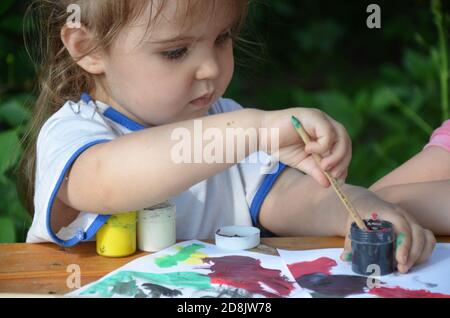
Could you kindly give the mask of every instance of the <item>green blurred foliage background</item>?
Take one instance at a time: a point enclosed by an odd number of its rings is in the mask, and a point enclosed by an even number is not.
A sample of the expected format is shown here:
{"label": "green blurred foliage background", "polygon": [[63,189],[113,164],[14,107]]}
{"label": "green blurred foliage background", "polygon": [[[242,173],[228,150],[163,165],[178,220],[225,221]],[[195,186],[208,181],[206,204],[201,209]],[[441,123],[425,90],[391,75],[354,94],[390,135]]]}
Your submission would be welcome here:
{"label": "green blurred foliage background", "polygon": [[[445,78],[449,67],[444,64],[448,57],[449,1],[442,1],[440,10],[436,8],[437,0],[384,1],[278,0],[254,0],[244,38],[249,41],[242,48],[252,53],[246,54],[237,49],[238,66],[232,83],[226,95],[249,107],[256,107],[268,110],[296,106],[316,107],[325,111],[346,126],[353,141],[353,158],[350,168],[348,182],[359,185],[368,186],[421,150],[432,132],[448,115],[442,95],[448,96],[448,82]],[[0,242],[24,242],[31,218],[20,201],[16,185],[15,169],[22,152],[20,140],[26,130],[36,94],[34,90],[36,75],[34,66],[28,57],[23,42],[23,15],[30,1],[16,0],[0,0]],[[381,29],[368,29],[366,8],[371,2],[381,6]]]}

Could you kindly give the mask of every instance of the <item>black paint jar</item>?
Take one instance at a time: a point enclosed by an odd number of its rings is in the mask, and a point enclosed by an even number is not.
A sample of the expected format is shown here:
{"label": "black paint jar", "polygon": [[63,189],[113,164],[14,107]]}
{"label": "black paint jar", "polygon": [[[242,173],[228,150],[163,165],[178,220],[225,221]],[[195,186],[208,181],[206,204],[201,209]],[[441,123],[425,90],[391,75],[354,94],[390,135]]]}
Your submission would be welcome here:
{"label": "black paint jar", "polygon": [[362,230],[354,223],[351,226],[350,235],[352,250],[352,269],[355,273],[368,276],[371,275],[380,276],[389,274],[393,272],[395,267],[394,260],[394,245],[395,235],[392,223],[386,221],[374,219],[376,220],[363,220],[370,231]]}

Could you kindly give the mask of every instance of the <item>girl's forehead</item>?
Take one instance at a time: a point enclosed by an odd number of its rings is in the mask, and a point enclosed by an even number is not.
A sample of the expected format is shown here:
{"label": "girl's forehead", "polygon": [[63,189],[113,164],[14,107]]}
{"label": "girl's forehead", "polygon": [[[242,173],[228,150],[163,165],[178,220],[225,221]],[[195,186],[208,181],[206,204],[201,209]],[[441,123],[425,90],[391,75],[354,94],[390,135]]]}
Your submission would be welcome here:
{"label": "girl's forehead", "polygon": [[185,0],[179,1],[173,0],[163,1],[158,5],[149,5],[147,9],[137,20],[137,24],[148,28],[148,38],[166,39],[168,37],[191,33],[193,34],[207,29],[224,26],[231,24],[236,20],[237,14],[236,9],[232,0]]}

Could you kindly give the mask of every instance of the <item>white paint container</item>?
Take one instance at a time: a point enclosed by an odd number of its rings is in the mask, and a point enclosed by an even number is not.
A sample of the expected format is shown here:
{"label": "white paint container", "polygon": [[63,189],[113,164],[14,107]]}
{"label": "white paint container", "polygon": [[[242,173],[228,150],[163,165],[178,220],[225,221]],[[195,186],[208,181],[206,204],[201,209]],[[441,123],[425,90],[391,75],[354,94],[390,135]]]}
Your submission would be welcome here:
{"label": "white paint container", "polygon": [[176,207],[168,202],[167,202],[142,210],[138,212],[138,231],[137,235],[138,241],[138,249],[143,251],[154,252],[164,249],[176,243]]}

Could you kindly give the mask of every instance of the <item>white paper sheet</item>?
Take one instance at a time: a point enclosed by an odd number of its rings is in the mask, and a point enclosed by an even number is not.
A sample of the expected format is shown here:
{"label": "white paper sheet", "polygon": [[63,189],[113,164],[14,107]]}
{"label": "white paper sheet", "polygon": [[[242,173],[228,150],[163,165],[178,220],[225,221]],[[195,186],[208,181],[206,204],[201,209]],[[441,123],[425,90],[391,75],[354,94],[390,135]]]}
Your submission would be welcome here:
{"label": "white paper sheet", "polygon": [[117,297],[162,297],[166,298],[189,297],[235,297],[310,297],[310,294],[300,288],[280,257],[250,252],[231,252],[220,249],[214,245],[193,240],[177,244],[160,252],[139,258],[112,272],[99,280],[68,294],[68,296]]}
{"label": "white paper sheet", "polygon": [[366,277],[355,274],[351,269],[351,263],[339,260],[343,249],[326,249],[298,251],[278,250],[280,255],[301,287],[311,292],[314,297],[411,297],[415,298],[426,297],[450,297],[450,244],[437,244],[431,257],[424,263],[414,267],[406,274],[395,273],[379,277],[372,276]]}

